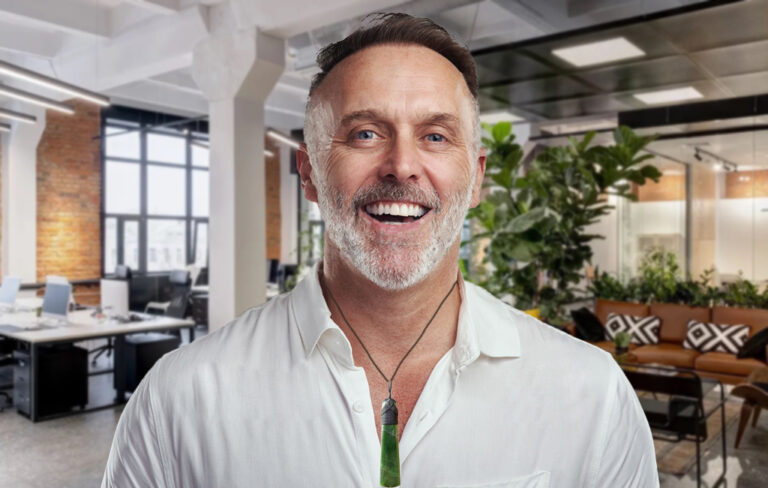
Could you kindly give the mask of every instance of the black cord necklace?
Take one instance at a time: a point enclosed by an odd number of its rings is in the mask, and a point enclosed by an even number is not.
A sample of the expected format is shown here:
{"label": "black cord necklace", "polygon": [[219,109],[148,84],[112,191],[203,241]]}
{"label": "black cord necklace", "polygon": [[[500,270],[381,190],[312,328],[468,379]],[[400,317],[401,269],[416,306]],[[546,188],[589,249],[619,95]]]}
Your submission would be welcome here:
{"label": "black cord necklace", "polygon": [[384,487],[395,487],[400,486],[400,470],[398,436],[398,414],[396,402],[392,397],[392,383],[397,373],[405,360],[417,345],[456,286],[459,280],[456,280],[449,291],[444,297],[416,340],[400,361],[392,376],[388,378],[377,365],[366,347],[347,319],[327,284],[326,289],[330,297],[345,323],[362,347],[372,364],[387,383],[388,391],[388,398],[382,403],[381,418],[382,429],[381,436],[380,484]]}

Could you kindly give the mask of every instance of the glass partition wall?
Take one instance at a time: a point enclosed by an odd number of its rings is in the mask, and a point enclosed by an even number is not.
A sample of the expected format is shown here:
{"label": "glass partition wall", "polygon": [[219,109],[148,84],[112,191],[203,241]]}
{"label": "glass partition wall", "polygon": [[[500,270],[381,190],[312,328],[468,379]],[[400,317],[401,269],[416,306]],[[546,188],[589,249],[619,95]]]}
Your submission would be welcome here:
{"label": "glass partition wall", "polygon": [[[634,186],[635,201],[609,196],[607,202],[616,208],[586,232],[605,237],[592,242],[594,266],[624,280],[636,277],[643,258],[649,249],[662,249],[675,255],[681,274],[697,279],[707,270],[713,270],[714,285],[736,281],[740,276],[762,287],[768,285],[768,201],[768,116],[679,126],[642,129],[643,134],[661,133],[646,149],[655,157],[645,162],[657,167],[663,173],[658,183],[649,181],[644,186]],[[601,133],[593,142],[597,144],[612,144],[612,137],[607,133]],[[563,137],[538,141],[549,146],[567,144]]]}
{"label": "glass partition wall", "polygon": [[614,204],[617,208],[617,234],[618,258],[620,266],[619,273],[624,279],[637,276],[643,258],[652,250],[662,250],[674,254],[682,270],[686,270],[686,165],[669,158],[658,152],[653,151],[656,157],[645,162],[657,167],[662,174],[658,182],[648,181],[643,186],[633,185],[633,190],[636,200],[616,199]]}
{"label": "glass partition wall", "polygon": [[764,125],[766,121],[758,117],[748,120],[749,124],[738,130],[695,132],[680,136],[666,135],[651,146],[654,151],[668,155],[686,163],[687,183],[689,189],[687,225],[691,237],[686,243],[686,263],[692,277],[697,278],[704,270],[713,269],[716,284],[732,282],[740,277],[764,286],[768,281],[768,252],[764,243],[768,241],[768,128]]}

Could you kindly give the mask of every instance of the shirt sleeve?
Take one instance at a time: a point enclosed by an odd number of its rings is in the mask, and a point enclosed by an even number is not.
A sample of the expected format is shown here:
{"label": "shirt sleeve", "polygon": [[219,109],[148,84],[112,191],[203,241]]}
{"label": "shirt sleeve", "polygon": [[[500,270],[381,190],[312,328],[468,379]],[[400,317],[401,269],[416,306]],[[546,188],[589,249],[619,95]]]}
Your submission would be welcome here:
{"label": "shirt sleeve", "polygon": [[162,452],[159,444],[151,395],[151,372],[140,384],[131,397],[125,407],[118,423],[108,459],[102,483],[102,488],[154,487],[168,487],[163,471]]}
{"label": "shirt sleeve", "polygon": [[593,487],[598,488],[618,487],[633,488],[644,488],[659,487],[659,481],[652,435],[650,428],[635,391],[619,367],[613,361],[613,380],[608,390],[605,422],[601,435],[603,443],[602,449],[598,450],[597,474]]}

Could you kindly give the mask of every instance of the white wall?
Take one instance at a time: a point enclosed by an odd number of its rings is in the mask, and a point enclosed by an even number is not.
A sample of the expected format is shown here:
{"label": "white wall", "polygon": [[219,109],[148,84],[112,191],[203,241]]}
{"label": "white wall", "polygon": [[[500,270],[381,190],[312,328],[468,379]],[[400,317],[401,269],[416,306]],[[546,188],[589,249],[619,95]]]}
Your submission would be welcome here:
{"label": "white wall", "polygon": [[24,111],[37,116],[37,122],[33,124],[14,122],[12,132],[3,136],[2,181],[2,274],[20,277],[23,283],[36,283],[36,263],[37,181],[36,177],[37,147],[46,124],[45,110],[26,107]]}
{"label": "white wall", "polygon": [[763,281],[768,280],[768,216],[768,198],[723,199],[717,202],[716,267],[721,277],[725,279],[729,279],[736,276],[742,270],[745,278],[756,281]]}

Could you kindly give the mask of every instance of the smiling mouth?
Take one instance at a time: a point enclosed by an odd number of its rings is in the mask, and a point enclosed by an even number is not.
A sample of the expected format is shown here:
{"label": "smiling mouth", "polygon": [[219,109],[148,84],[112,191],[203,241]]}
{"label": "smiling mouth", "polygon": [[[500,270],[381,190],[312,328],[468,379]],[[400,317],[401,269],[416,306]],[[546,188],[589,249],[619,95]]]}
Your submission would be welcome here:
{"label": "smiling mouth", "polygon": [[407,202],[388,202],[381,201],[377,202],[373,202],[364,206],[365,212],[374,219],[381,222],[391,224],[401,224],[414,222],[424,217],[431,209],[415,203]]}

